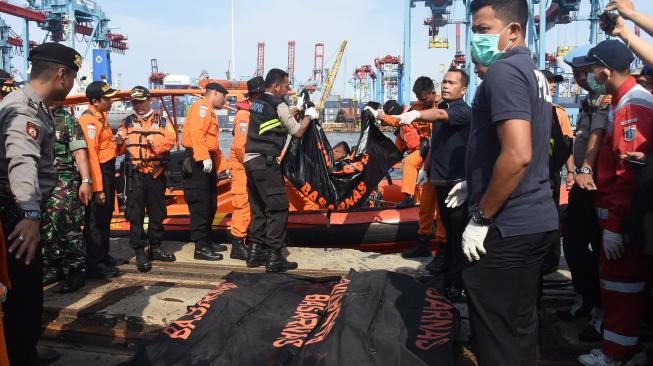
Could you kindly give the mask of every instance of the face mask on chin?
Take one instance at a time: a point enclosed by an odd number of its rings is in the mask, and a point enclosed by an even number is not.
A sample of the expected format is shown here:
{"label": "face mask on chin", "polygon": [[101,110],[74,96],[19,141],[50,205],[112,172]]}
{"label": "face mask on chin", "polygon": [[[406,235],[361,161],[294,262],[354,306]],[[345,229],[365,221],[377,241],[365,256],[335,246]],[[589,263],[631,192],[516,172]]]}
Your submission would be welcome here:
{"label": "face mask on chin", "polygon": [[512,25],[510,24],[497,34],[474,34],[471,42],[473,58],[481,65],[489,66],[502,57],[513,42],[511,39],[502,51],[498,49],[501,34]]}

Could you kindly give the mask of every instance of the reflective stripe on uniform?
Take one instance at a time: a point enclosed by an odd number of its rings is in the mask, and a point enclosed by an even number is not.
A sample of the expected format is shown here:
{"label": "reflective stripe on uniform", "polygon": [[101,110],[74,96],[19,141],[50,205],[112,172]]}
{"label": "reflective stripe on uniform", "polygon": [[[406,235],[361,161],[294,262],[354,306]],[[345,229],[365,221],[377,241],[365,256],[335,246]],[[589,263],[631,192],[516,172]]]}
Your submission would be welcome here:
{"label": "reflective stripe on uniform", "polygon": [[622,346],[637,346],[639,343],[639,337],[635,336],[634,337],[630,336],[626,336],[618,334],[607,329],[603,329],[603,336],[604,340],[612,342]]}
{"label": "reflective stripe on uniform", "polygon": [[601,287],[606,290],[615,292],[626,293],[642,293],[645,287],[645,282],[619,282],[615,281],[601,280]]}
{"label": "reflective stripe on uniform", "polygon": [[274,119],[265,122],[260,125],[259,130],[259,135],[261,135],[270,130],[277,127],[281,126],[281,121],[278,119]]}

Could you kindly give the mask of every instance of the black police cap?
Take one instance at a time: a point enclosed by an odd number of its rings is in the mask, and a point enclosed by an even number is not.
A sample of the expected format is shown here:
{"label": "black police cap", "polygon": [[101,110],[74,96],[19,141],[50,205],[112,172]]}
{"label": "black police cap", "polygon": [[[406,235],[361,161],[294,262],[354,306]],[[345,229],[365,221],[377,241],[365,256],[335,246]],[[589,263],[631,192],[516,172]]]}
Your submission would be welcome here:
{"label": "black police cap", "polygon": [[248,94],[253,93],[261,93],[265,91],[265,81],[262,76],[257,76],[247,81]]}
{"label": "black police cap", "polygon": [[111,87],[105,82],[101,81],[95,81],[86,86],[85,94],[89,102],[95,99],[99,99],[103,97],[110,98],[115,96],[119,92]]}
{"label": "black police cap", "polygon": [[599,65],[618,71],[625,71],[630,69],[630,66],[634,59],[634,53],[623,43],[616,40],[606,40],[599,43],[593,48],[589,50],[586,59],[593,64]]}
{"label": "black police cap", "polygon": [[228,94],[228,90],[220,84],[218,83],[210,83],[206,85],[205,89],[208,90],[213,90],[217,91],[226,95]]}
{"label": "black police cap", "polygon": [[82,57],[77,51],[72,48],[53,42],[48,42],[40,45],[31,50],[29,56],[29,61],[44,61],[67,66],[71,68],[75,71],[79,71],[82,65]]}

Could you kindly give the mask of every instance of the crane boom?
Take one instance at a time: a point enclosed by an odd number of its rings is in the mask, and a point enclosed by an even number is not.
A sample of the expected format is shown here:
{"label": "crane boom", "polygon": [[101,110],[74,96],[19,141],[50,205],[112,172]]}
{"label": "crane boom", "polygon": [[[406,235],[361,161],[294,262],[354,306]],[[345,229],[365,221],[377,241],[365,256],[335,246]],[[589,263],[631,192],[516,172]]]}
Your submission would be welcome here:
{"label": "crane boom", "polygon": [[325,82],[320,100],[316,107],[318,111],[323,110],[329,96],[337,75],[343,55],[347,46],[347,40],[344,40],[341,45],[333,65],[328,75],[326,82]]}

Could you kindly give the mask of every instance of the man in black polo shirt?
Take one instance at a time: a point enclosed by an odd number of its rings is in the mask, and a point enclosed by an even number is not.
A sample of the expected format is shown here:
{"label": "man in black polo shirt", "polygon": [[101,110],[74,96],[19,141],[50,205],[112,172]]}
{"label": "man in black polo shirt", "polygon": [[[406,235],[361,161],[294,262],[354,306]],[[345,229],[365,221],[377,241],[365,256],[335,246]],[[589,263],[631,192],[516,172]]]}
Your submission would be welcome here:
{"label": "man in black polo shirt", "polygon": [[[468,221],[467,207],[463,204],[467,196],[465,178],[465,157],[471,117],[471,107],[463,100],[469,81],[469,75],[463,70],[451,69],[445,75],[441,84],[442,102],[435,108],[423,111],[412,111],[400,116],[402,123],[410,123],[413,118],[434,122],[432,130],[430,149],[425,159],[425,164],[418,177],[418,184],[423,186],[420,208],[420,219],[432,223],[434,218],[434,210],[423,211],[436,205],[423,204],[428,199],[437,202],[438,208],[445,230],[447,244],[441,247],[438,253],[425,268],[437,277],[445,276],[448,295],[452,298],[459,297],[462,287],[461,272],[464,264],[461,244],[462,234]],[[426,185],[428,179],[432,183]]]}
{"label": "man in black polo shirt", "polygon": [[548,157],[552,111],[550,105],[551,98],[546,79],[537,69],[525,44],[528,7],[526,0],[474,0],[471,4],[474,36],[471,43],[475,61],[490,67],[477,91],[472,107],[472,120],[466,158],[466,180],[469,192],[468,203],[472,217],[463,234],[463,252],[472,264],[462,272],[470,309],[470,320],[475,343],[475,349],[481,365],[537,365],[537,316],[536,305],[542,262],[557,233],[558,217],[553,201],[548,176]]}

